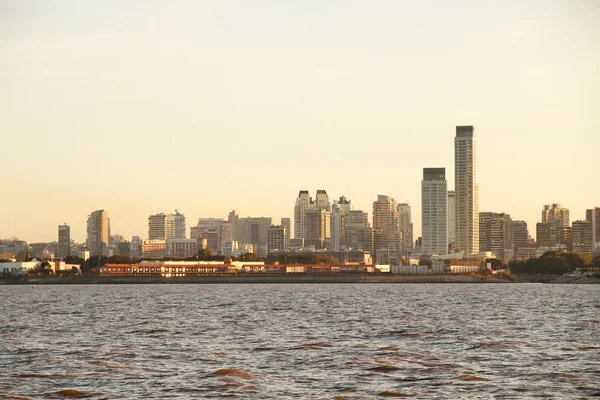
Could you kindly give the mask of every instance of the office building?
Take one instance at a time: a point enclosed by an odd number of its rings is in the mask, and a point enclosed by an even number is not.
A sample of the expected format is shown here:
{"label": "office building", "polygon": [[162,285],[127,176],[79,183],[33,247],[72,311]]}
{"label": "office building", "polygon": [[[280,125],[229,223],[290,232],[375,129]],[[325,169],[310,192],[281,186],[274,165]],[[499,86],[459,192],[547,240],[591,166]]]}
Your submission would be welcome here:
{"label": "office building", "polygon": [[306,235],[306,213],[311,206],[312,200],[310,196],[308,191],[302,189],[299,193],[294,209],[294,238],[300,239],[304,239]]}
{"label": "office building", "polygon": [[447,254],[448,243],[447,234],[447,182],[445,176],[445,168],[423,168],[422,193],[422,253],[429,255],[440,255]]}
{"label": "office building", "polygon": [[448,191],[448,247],[450,252],[455,249],[456,241],[456,195],[455,191]]}
{"label": "office building", "polygon": [[394,252],[402,250],[398,222],[398,214],[396,201],[389,196],[383,195],[378,195],[377,201],[373,202],[373,222],[372,226],[374,231],[374,252],[380,249],[387,249]]}
{"label": "office building", "polygon": [[168,239],[166,242],[166,248],[167,256],[169,257],[186,258],[196,256],[198,253],[198,243],[196,239]]}
{"label": "office building", "polygon": [[542,212],[542,223],[548,223],[552,220],[560,220],[560,225],[566,227],[570,226],[569,215],[569,210],[561,206],[561,204],[553,204],[549,205],[544,205]]}
{"label": "office building", "polygon": [[144,240],[142,244],[142,257],[148,259],[157,259],[164,258],[167,254],[167,242],[164,240],[152,239],[154,240]]}
{"label": "office building", "polygon": [[373,251],[374,241],[374,235],[373,228],[369,226],[368,215],[367,213],[359,210],[353,210],[344,215],[344,239],[343,243],[346,250],[361,250],[371,252]]}
{"label": "office building", "polygon": [[291,218],[284,217],[286,218],[281,218],[281,225],[285,227],[286,229],[286,233],[284,245],[284,250],[289,250],[290,246],[291,234]]}
{"label": "office building", "polygon": [[456,126],[455,149],[455,213],[456,217],[455,226],[455,240],[457,248],[467,254],[475,254],[479,252],[479,223],[478,219],[479,215],[478,204],[478,187],[476,183],[476,140],[473,126]]}
{"label": "office building", "polygon": [[71,250],[70,227],[66,223],[63,225],[58,225],[58,239],[57,254],[57,258],[64,258],[71,255]]}
{"label": "office building", "polygon": [[96,210],[89,215],[87,221],[87,246],[90,252],[91,256],[101,255],[104,247],[108,247],[109,243],[110,231],[108,213],[104,210]]}
{"label": "office building", "polygon": [[239,215],[235,210],[233,210],[229,213],[228,218],[228,222],[230,223],[232,232],[232,240],[237,242],[241,242],[239,227],[238,229]]}
{"label": "office building", "polygon": [[286,235],[287,237],[286,227],[283,225],[274,225],[267,228],[267,249],[269,253],[274,252],[280,252],[286,250]]}
{"label": "office building", "polygon": [[596,208],[586,210],[586,221],[593,223],[592,224],[592,235],[594,244],[593,245],[595,251],[600,249],[600,207],[594,207]]}
{"label": "office building", "polygon": [[506,258],[506,250],[508,250],[508,246],[507,240],[510,240],[508,233],[512,226],[509,221],[511,221],[510,216],[504,213],[486,212],[481,212],[479,215],[479,244],[481,252],[492,252],[495,257],[502,260]]}
{"label": "office building", "polygon": [[573,221],[572,226],[572,251],[574,252],[586,254],[593,257],[594,252],[593,227],[591,221]]}
{"label": "office building", "polygon": [[313,246],[317,249],[322,249],[327,248],[327,245],[331,236],[331,230],[330,223],[332,214],[324,209],[315,209],[308,209],[305,216],[306,220],[306,228],[304,244],[306,247]]}
{"label": "office building", "polygon": [[241,239],[240,246],[251,244],[255,249],[267,247],[267,230],[272,224],[272,218],[268,217],[247,217],[245,218],[240,218],[238,222],[238,227],[240,231],[240,237]]}
{"label": "office building", "polygon": [[321,209],[330,212],[331,210],[331,204],[329,200],[329,198],[325,190],[317,190],[317,191],[314,204],[314,208],[321,210]]}
{"label": "office building", "polygon": [[398,211],[399,229],[401,237],[402,245],[402,251],[405,253],[412,253],[413,247],[413,227],[411,215],[411,209],[410,204],[406,203],[399,203],[398,206]]}

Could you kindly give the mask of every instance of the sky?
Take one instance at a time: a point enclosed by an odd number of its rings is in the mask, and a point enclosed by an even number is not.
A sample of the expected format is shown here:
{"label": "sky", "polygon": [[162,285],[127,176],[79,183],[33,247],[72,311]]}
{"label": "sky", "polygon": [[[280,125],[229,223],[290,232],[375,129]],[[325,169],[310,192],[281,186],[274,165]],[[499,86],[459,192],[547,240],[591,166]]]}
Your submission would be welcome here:
{"label": "sky", "polygon": [[372,204],[380,193],[411,204],[415,238],[421,233],[421,180],[424,167],[445,167],[449,189],[454,188],[454,138],[456,125],[475,125],[480,211],[507,212],[514,219],[527,221],[533,236],[544,204],[560,203],[571,210],[571,220],[585,219],[585,209],[600,205],[600,1],[444,1],[262,0],[174,1],[0,0],[0,171],[3,191],[0,197],[0,238],[17,237],[30,242],[57,241],[57,225],[70,224],[72,240],[85,241],[86,217],[96,209],[108,210],[112,234],[147,236],[148,215],[178,209],[191,227],[199,217],[225,217],[233,208],[242,216],[292,217],[297,191],[325,189],[332,200],[344,194],[371,217]]}

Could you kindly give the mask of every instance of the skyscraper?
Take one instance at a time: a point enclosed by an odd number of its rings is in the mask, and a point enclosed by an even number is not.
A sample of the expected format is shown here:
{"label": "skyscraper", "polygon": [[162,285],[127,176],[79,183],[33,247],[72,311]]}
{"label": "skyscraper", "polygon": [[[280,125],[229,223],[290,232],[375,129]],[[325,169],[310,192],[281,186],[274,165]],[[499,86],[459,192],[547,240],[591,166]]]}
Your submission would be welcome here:
{"label": "skyscraper", "polygon": [[331,206],[328,195],[327,194],[325,190],[317,190],[317,193],[315,198],[315,202],[314,204],[316,209],[322,209],[326,211],[331,211]]}
{"label": "skyscraper", "polygon": [[70,236],[70,228],[66,223],[63,225],[58,225],[58,239],[57,258],[62,258],[66,257],[70,255],[70,247],[71,243]]}
{"label": "skyscraper", "polygon": [[448,244],[449,250],[453,250],[455,248],[456,238],[456,195],[455,191],[448,191]]}
{"label": "skyscraper", "polygon": [[594,252],[593,229],[592,225],[592,221],[573,221],[572,228],[572,251],[585,254],[592,256]]}
{"label": "skyscraper", "polygon": [[373,219],[374,241],[374,251],[385,249],[396,252],[401,250],[400,234],[399,234],[397,205],[395,200],[389,196],[383,195],[378,195],[378,199],[373,204]]}
{"label": "skyscraper", "polygon": [[174,238],[177,239],[185,239],[186,237],[186,223],[185,216],[182,214],[177,210],[175,210],[175,214],[171,215],[174,221]]}
{"label": "skyscraper", "polygon": [[373,228],[369,227],[368,215],[367,213],[359,210],[353,210],[344,215],[344,243],[347,250],[355,249],[372,252],[374,244],[373,245],[374,237]]}
{"label": "skyscraper", "polygon": [[97,210],[88,215],[87,226],[87,246],[92,256],[101,254],[104,247],[109,246],[109,238],[110,232],[108,214],[105,210]]}
{"label": "skyscraper", "polygon": [[286,228],[285,233],[284,250],[288,250],[290,248],[291,230],[291,219],[286,217],[287,218],[281,218],[281,225],[285,227]]}
{"label": "skyscraper", "polygon": [[467,254],[474,254],[479,252],[479,223],[478,219],[479,215],[478,206],[478,187],[476,183],[476,145],[474,130],[474,126],[456,126],[455,149],[455,182],[456,204],[456,244],[459,249]]}
{"label": "skyscraper", "polygon": [[593,207],[595,208],[586,210],[586,221],[592,222],[592,236],[594,244],[594,250],[600,249],[600,207]]}
{"label": "skyscraper", "polygon": [[233,241],[237,241],[238,243],[241,239],[240,238],[240,234],[238,226],[239,218],[239,214],[234,210],[233,210],[229,213],[228,217],[228,221],[231,225],[232,231],[232,235]]}
{"label": "skyscraper", "polygon": [[410,204],[406,203],[399,203],[398,206],[399,230],[401,235],[402,245],[402,249],[405,253],[408,252],[412,252],[413,246],[413,225],[411,219],[411,209]]}
{"label": "skyscraper", "polygon": [[508,214],[491,212],[481,212],[479,215],[479,239],[480,251],[488,251],[493,253],[497,258],[502,259],[506,258],[505,250],[510,248],[509,243],[513,233],[509,231],[512,229],[512,221]]}
{"label": "skyscraper", "polygon": [[559,204],[555,203],[550,205],[544,205],[542,212],[542,223],[548,223],[551,219],[556,219],[560,220],[561,226],[566,227],[570,226],[569,220],[569,209],[563,207]]}
{"label": "skyscraper", "polygon": [[345,224],[344,223],[345,215],[354,209],[354,206],[351,200],[348,200],[345,196],[341,196],[338,200],[334,200],[331,210],[331,248],[335,251],[339,251],[344,241],[345,232],[344,231]]}
{"label": "skyscraper", "polygon": [[309,194],[308,190],[301,190],[298,195],[294,209],[294,238],[300,239],[304,239],[306,234],[306,213],[310,207],[312,201]]}
{"label": "skyscraper", "polygon": [[305,246],[314,246],[318,249],[327,248],[326,243],[331,237],[331,230],[330,223],[331,219],[330,212],[323,209],[318,209],[311,209],[306,212],[306,223],[305,242]]}
{"label": "skyscraper", "polygon": [[425,254],[435,254],[439,255],[446,254],[448,246],[447,231],[447,182],[445,176],[445,168],[423,168],[422,193],[422,252]]}

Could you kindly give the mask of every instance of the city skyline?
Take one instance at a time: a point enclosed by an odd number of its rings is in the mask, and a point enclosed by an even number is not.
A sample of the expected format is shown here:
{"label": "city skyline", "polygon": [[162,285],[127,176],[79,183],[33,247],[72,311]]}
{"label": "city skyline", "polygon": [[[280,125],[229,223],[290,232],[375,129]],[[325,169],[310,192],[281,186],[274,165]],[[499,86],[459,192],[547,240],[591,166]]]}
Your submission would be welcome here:
{"label": "city skyline", "polygon": [[108,210],[112,233],[145,236],[147,216],[179,208],[191,222],[200,217],[222,217],[235,208],[243,216],[293,217],[293,200],[301,189],[325,189],[332,200],[344,194],[372,218],[371,205],[380,194],[411,205],[415,239],[421,235],[420,184],[422,169],[432,165],[446,168],[449,189],[455,188],[453,140],[456,126],[474,125],[477,133],[477,183],[479,187],[479,211],[503,213],[527,222],[534,237],[541,205],[559,203],[571,210],[571,220],[585,220],[585,210],[599,205],[600,185],[594,185],[600,139],[599,54],[595,49],[600,39],[596,4],[583,2],[507,2],[495,6],[469,2],[436,6],[398,2],[327,4],[309,1],[299,4],[192,3],[84,4],[74,10],[67,2],[47,3],[10,2],[0,10],[0,42],[3,62],[0,73],[0,118],[5,150],[3,157],[5,193],[0,206],[0,238],[18,237],[32,242],[55,241],[57,225],[65,223],[71,227],[70,238],[85,241],[85,219],[91,210]]}

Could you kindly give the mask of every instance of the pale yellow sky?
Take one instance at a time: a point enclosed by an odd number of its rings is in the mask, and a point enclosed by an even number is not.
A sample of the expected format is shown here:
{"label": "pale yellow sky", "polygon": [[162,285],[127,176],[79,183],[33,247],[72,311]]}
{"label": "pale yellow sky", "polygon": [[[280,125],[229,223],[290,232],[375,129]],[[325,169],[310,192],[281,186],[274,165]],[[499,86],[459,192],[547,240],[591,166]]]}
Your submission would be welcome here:
{"label": "pale yellow sky", "polygon": [[107,209],[114,234],[147,236],[147,215],[177,209],[186,215],[190,227],[198,217],[224,217],[234,208],[243,216],[292,217],[295,198],[300,189],[325,189],[332,199],[344,194],[368,214],[379,193],[412,203],[416,234],[420,233],[420,183],[423,167],[446,167],[449,187],[454,187],[454,125],[475,124],[480,211],[506,212],[527,222],[533,234],[543,204],[560,203],[571,209],[572,220],[585,218],[585,209],[600,205],[599,158],[600,134],[600,3],[595,1],[459,2],[345,1],[155,1],[15,1],[0,1],[0,121],[3,194],[0,201],[0,238],[17,237],[30,241],[56,241],[58,224],[68,223],[74,239],[85,240],[85,219],[92,210]]}

